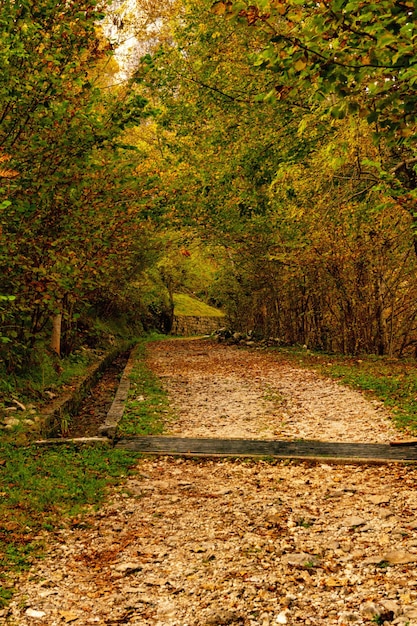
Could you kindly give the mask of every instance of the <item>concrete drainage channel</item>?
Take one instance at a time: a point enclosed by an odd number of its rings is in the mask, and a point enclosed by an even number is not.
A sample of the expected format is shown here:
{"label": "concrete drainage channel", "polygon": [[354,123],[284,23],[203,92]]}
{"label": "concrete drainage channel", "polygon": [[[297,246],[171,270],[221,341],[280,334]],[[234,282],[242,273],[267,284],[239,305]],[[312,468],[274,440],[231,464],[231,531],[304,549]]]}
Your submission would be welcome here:
{"label": "concrete drainage channel", "polygon": [[[43,414],[46,432],[52,433],[50,437],[35,441],[34,445],[55,445],[63,444],[112,446],[115,437],[117,426],[123,415],[125,403],[128,396],[130,384],[129,376],[133,366],[134,358],[132,351],[133,346],[131,344],[122,346],[106,355],[100,362],[95,364],[79,383],[76,388],[61,399],[57,405],[52,405],[48,411]],[[97,429],[97,436],[77,436],[73,437],[55,436],[60,431],[60,426],[67,415],[73,416],[77,414],[81,404],[103,374],[124,351],[130,353],[119,382],[114,398],[103,422]]]}

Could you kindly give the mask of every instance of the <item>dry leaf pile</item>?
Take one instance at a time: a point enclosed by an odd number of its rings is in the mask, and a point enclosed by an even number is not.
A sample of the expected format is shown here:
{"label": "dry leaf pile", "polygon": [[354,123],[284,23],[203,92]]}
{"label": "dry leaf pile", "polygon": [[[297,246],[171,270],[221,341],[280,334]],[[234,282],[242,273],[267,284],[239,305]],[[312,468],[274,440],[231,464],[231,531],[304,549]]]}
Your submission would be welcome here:
{"label": "dry leaf pile", "polygon": [[[139,460],[137,474],[114,492],[105,507],[82,522],[56,534],[47,557],[19,579],[19,592],[1,618],[0,623],[16,626],[96,625],[127,624],[149,626],[272,626],[283,624],[346,626],[380,623],[417,626],[417,470],[412,466],[349,466],[284,462],[271,464],[261,461],[198,461],[162,458]],[[345,440],[353,440],[360,423],[343,393],[339,396],[331,381],[325,394],[326,382],[305,372],[295,373],[279,365],[274,387],[274,366],[266,356],[222,347],[212,348],[218,364],[208,359],[204,368],[202,351],[211,352],[205,345],[192,342],[187,356],[186,342],[172,342],[172,350],[157,345],[149,359],[176,395],[175,402],[188,433],[203,426],[216,435],[216,414],[228,415],[233,430],[248,424],[256,433],[256,420],[262,421],[270,402],[274,405],[279,421],[281,408],[294,420],[292,428],[301,428],[308,419],[325,421],[325,412],[319,408],[321,400],[346,426]],[[376,439],[388,436],[382,412],[369,404],[368,411],[376,417]],[[253,404],[253,417],[244,423],[245,411],[235,405],[244,403],[245,381]],[[209,412],[193,416],[203,399],[202,386],[206,380]],[[222,393],[212,394],[214,378],[221,389],[221,378],[227,379],[229,404]],[[219,416],[220,437],[226,435]],[[239,401],[234,394],[239,388],[243,395]],[[312,396],[311,406],[307,403],[308,388]],[[286,399],[277,403],[274,393]],[[258,392],[259,406],[253,399]]]}

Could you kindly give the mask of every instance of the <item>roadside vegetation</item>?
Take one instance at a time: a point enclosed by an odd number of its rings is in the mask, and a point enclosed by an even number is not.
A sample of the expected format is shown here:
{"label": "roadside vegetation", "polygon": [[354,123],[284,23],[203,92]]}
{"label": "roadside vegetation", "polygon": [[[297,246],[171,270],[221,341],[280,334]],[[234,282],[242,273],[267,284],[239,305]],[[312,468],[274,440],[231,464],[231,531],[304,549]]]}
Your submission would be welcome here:
{"label": "roadside vegetation", "polygon": [[174,314],[182,316],[197,316],[220,317],[224,317],[224,313],[218,309],[211,306],[186,294],[177,293],[173,295],[174,307]]}
{"label": "roadside vegetation", "polygon": [[[88,512],[99,507],[111,487],[120,483],[129,473],[134,472],[139,455],[105,447],[78,447],[71,444],[62,444],[53,446],[21,445],[26,442],[25,432],[11,430],[2,432],[0,440],[0,608],[12,597],[15,578],[20,571],[29,567],[36,558],[40,558],[49,541],[66,528],[84,524]],[[135,349],[136,361],[131,376],[131,394],[120,429],[120,435],[145,434],[160,434],[170,414],[166,396],[155,376],[145,367],[144,356],[147,341],[162,338],[161,335],[154,334],[147,337],[142,337]]]}
{"label": "roadside vegetation", "polygon": [[154,435],[163,433],[166,424],[175,417],[169,405],[167,395],[159,379],[148,368],[145,362],[146,345],[148,341],[162,339],[164,337],[156,334],[139,341],[134,350],[135,362],[130,375],[130,383],[129,396],[125,406],[123,417],[118,427],[118,437]]}

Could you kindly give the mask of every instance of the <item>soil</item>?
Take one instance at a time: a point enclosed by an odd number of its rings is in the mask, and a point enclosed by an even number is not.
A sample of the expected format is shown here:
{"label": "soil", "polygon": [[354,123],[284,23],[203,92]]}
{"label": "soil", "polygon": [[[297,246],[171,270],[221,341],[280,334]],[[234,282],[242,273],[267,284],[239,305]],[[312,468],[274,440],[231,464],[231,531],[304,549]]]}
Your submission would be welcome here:
{"label": "soil", "polygon": [[[14,626],[75,624],[79,626],[121,624],[149,626],[275,626],[279,624],[334,626],[365,625],[375,623],[417,626],[417,468],[403,465],[365,466],[260,461],[192,460],[166,458],[139,458],[136,473],[111,493],[106,506],[44,539],[50,541],[48,555],[17,580],[18,594],[0,616],[0,622]],[[179,417],[168,426],[175,435],[195,436],[263,438],[300,437],[334,441],[385,441],[398,436],[381,405],[370,402],[362,395],[262,351],[248,350],[202,341],[173,340],[150,345],[147,362],[163,381]]]}

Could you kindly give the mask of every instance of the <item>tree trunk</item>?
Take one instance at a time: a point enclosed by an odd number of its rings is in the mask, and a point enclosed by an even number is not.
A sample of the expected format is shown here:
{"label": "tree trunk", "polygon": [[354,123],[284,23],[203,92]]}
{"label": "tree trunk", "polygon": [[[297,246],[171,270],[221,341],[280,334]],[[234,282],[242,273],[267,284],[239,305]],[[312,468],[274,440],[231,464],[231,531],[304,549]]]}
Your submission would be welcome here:
{"label": "tree trunk", "polygon": [[62,314],[58,312],[53,318],[52,323],[53,323],[51,339],[51,347],[54,352],[60,357],[61,351],[61,334],[62,318]]}

